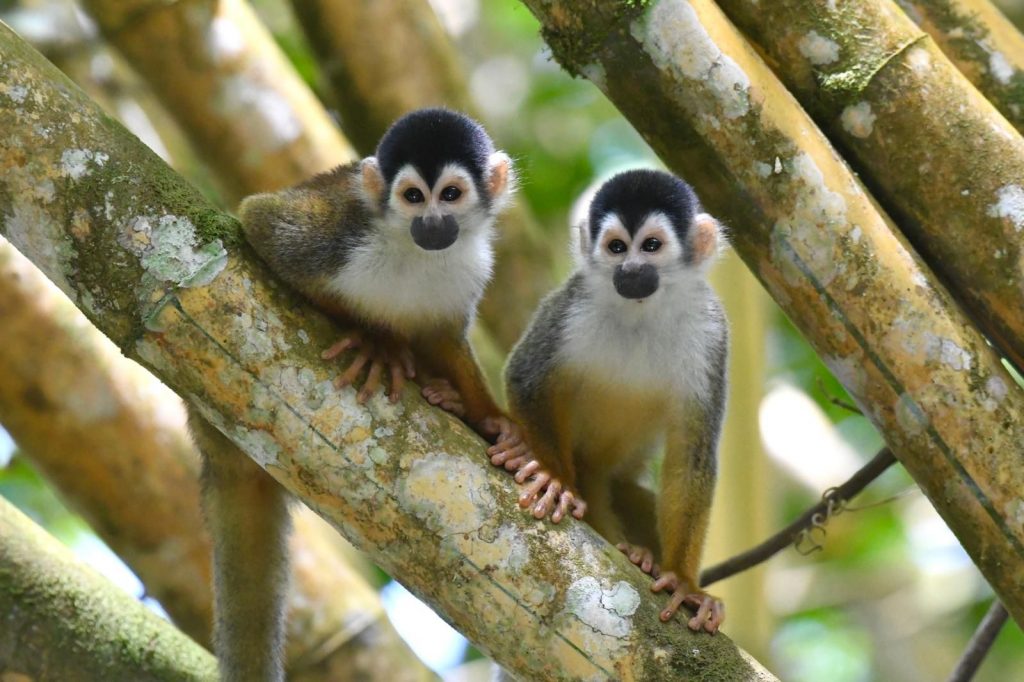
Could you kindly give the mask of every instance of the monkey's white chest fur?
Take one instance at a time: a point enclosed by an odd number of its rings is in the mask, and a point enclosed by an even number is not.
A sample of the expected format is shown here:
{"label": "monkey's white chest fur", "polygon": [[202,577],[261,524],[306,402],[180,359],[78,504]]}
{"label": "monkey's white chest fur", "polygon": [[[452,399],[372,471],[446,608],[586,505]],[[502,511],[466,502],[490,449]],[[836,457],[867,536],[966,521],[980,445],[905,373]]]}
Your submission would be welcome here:
{"label": "monkey's white chest fur", "polygon": [[625,299],[600,287],[592,291],[590,301],[572,306],[565,328],[564,361],[567,368],[590,384],[627,388],[645,393],[660,393],[673,402],[691,399],[703,400],[710,392],[713,370],[714,347],[726,341],[715,294],[706,285],[687,289],[662,291],[641,303]]}
{"label": "monkey's white chest fur", "polygon": [[490,278],[493,264],[493,252],[488,233],[461,236],[451,247],[442,251],[425,251],[407,239],[375,240],[353,249],[347,264],[329,282],[328,289],[350,303],[352,307],[369,321],[382,323],[400,332],[409,333],[424,332],[441,321],[463,320],[471,316]]}

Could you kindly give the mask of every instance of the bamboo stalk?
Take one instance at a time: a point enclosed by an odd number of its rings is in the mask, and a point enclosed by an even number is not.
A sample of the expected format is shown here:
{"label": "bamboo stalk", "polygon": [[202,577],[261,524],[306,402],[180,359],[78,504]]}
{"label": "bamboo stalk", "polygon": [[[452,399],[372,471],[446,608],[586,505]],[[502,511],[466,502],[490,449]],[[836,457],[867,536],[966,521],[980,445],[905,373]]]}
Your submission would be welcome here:
{"label": "bamboo stalk", "polygon": [[834,9],[813,0],[777,0],[751,12],[750,2],[723,0],[718,4],[768,55],[791,90],[847,153],[916,248],[972,315],[981,328],[1018,367],[1024,367],[1024,273],[1020,232],[1024,225],[1024,140],[925,35],[890,0],[848,0]]}
{"label": "bamboo stalk", "polygon": [[1019,132],[1024,131],[1024,36],[989,0],[896,0],[909,18],[930,35],[940,49]]}
{"label": "bamboo stalk", "polygon": [[[199,459],[186,429],[184,410],[179,399],[145,370],[124,358],[30,262],[0,237],[0,319],[4,320],[4,342],[0,347],[0,422],[63,498],[88,521],[91,527],[133,570],[182,630],[202,645],[209,646],[211,621],[210,544],[200,516]],[[360,674],[396,680],[423,680],[433,676],[394,632],[375,591],[350,567],[345,557],[324,538],[325,527],[304,506],[295,514],[295,530],[289,542],[293,560],[286,653],[290,675],[304,679],[358,680]],[[324,667],[345,672],[317,678],[312,671]]]}
{"label": "bamboo stalk", "polygon": [[82,2],[104,34],[144,78],[167,109],[173,114],[224,185],[228,200],[234,202],[246,194],[279,189],[353,159],[356,154],[244,0],[166,3],[159,0],[86,0]]}
{"label": "bamboo stalk", "polygon": [[[124,351],[142,361],[273,476],[507,668],[530,679],[775,679],[724,636],[712,637],[658,621],[664,597],[649,593],[649,580],[582,522],[548,529],[517,508],[515,483],[485,460],[484,443],[456,420],[427,405],[411,387],[396,406],[379,396],[362,407],[351,389],[336,391],[318,352],[338,332],[329,322],[281,287],[238,239],[238,223],[215,210],[119,126],[105,117],[39,55],[0,25],[0,80],[21,99],[1,98],[0,124],[7,134],[0,148],[0,196],[16,198],[16,215],[34,214],[32,238],[25,238],[18,220],[3,221],[0,230],[76,300],[90,317]],[[52,183],[57,202],[34,191],[48,181]],[[36,133],[43,120],[50,137]]]}
{"label": "bamboo stalk", "polygon": [[[556,57],[569,72],[587,75],[614,102],[668,165],[694,183],[706,206],[728,222],[734,247],[852,395],[927,495],[1019,622],[1024,621],[1024,530],[1016,511],[1024,508],[1024,472],[1018,464],[1024,454],[1024,397],[989,346],[875,204],[833,148],[717,6],[707,0],[663,0],[631,6],[605,0],[578,3],[525,0],[539,20]],[[760,3],[762,13],[774,4]]]}
{"label": "bamboo stalk", "polygon": [[75,558],[70,551],[0,497],[0,614],[4,615],[0,633],[0,678],[7,680],[35,679],[90,682],[95,680],[124,681],[184,681],[217,680],[217,667],[212,656],[174,627]]}
{"label": "bamboo stalk", "polygon": [[[456,50],[427,0],[291,0],[294,9],[327,77],[340,111],[343,127],[362,154],[370,155],[392,121],[418,107],[444,105],[480,117],[468,91],[468,80]],[[523,331],[539,299],[554,286],[553,274],[556,250],[552,250],[530,209],[522,202],[516,202],[500,220],[494,281],[480,305],[480,315],[503,353],[508,351]]]}

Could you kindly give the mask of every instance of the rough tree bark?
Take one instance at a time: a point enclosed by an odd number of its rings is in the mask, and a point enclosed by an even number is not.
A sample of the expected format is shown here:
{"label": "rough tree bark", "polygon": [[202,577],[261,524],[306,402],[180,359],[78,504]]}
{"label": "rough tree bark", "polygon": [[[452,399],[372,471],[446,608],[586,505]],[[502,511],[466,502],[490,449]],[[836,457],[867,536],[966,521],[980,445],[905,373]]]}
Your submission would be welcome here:
{"label": "rough tree bark", "polygon": [[428,406],[411,386],[397,406],[380,396],[360,407],[353,390],[335,391],[319,352],[338,331],[279,285],[238,239],[238,223],[212,207],[115,122],[104,116],[49,63],[0,25],[0,124],[7,134],[0,142],[0,205],[8,206],[0,231],[47,273],[118,346],[143,362],[285,486],[437,610],[502,665],[531,679],[775,679],[724,636],[709,637],[657,619],[665,597],[648,592],[649,580],[582,522],[548,527],[517,509],[515,483],[487,463],[482,442],[458,421]]}
{"label": "rough tree bark", "polygon": [[[391,122],[417,107],[442,105],[462,110],[480,119],[468,91],[468,80],[456,49],[427,0],[293,0],[291,3],[326,75],[341,113],[342,125],[361,153],[370,154]],[[503,356],[520,336],[539,299],[552,288],[555,256],[526,204],[517,201],[500,219],[495,276],[480,305],[480,313]]]}
{"label": "rough tree bark", "polygon": [[1024,37],[998,9],[986,0],[897,0],[910,19],[928,33],[942,51],[959,69],[1019,131],[1024,131]]}
{"label": "rough tree bark", "polygon": [[[572,73],[586,75],[615,103],[667,164],[693,183],[709,209],[728,223],[734,247],[876,425],[1018,621],[1024,624],[1024,470],[1018,465],[1024,455],[1024,397],[989,346],[875,204],[833,148],[745,40],[710,0],[660,0],[632,5],[604,0],[573,3],[554,0],[525,0],[539,20],[557,59]],[[773,3],[760,3],[761,11],[770,13]],[[962,238],[961,251],[972,246]]]}
{"label": "rough tree bark", "polygon": [[[0,319],[4,319],[4,342],[0,347],[0,421],[30,459],[92,528],[135,572],[184,632],[209,647],[211,618],[210,545],[200,517],[199,458],[186,431],[184,409],[177,397],[146,371],[125,359],[33,265],[0,237]],[[375,591],[356,573],[322,533],[331,532],[306,508],[298,510],[289,548],[294,558],[286,654],[292,679],[358,679],[362,676],[396,680],[421,680],[433,677],[392,628]],[[315,673],[326,668],[337,672],[328,677]]]}
{"label": "rough tree bark", "polygon": [[0,497],[0,680],[38,680],[134,682],[214,681],[217,677],[216,662],[210,654],[178,630],[75,558],[70,551],[36,525],[4,499]]}
{"label": "rough tree bark", "polygon": [[850,0],[834,6],[811,0],[781,0],[756,6],[742,0],[721,0],[720,5],[768,56],[793,93],[849,154],[881,202],[891,210],[901,229],[998,347],[1020,368],[1024,368],[1024,243],[1019,237],[1024,225],[1024,139],[965,78],[934,44],[891,0]]}

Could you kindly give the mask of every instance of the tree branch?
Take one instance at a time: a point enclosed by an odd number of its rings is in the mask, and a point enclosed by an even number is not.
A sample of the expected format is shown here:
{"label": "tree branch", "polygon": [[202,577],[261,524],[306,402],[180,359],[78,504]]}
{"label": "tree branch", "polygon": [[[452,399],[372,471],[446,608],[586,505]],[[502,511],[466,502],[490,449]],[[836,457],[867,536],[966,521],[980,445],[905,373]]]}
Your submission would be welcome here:
{"label": "tree branch", "polygon": [[[910,250],[837,153],[749,45],[710,0],[663,0],[631,4],[608,1],[524,0],[538,18],[556,57],[570,72],[586,75],[610,98],[671,168],[693,183],[708,209],[726,221],[736,250],[870,418],[1019,622],[1024,622],[1024,531],[1015,514],[1023,508],[1024,398],[998,357],[919,258]],[[761,12],[770,12],[776,3],[760,3]]]}
{"label": "tree branch", "polygon": [[[211,621],[210,546],[200,515],[199,458],[185,427],[185,412],[178,398],[146,371],[125,359],[43,275],[5,240],[0,237],[0,316],[4,321],[4,342],[0,347],[0,422],[66,501],[89,522],[90,526],[135,572],[180,628],[204,646],[209,646]],[[321,665],[345,670],[349,680],[361,674],[395,680],[423,680],[433,675],[395,633],[375,591],[347,564],[347,558],[321,536],[330,531],[304,506],[297,510],[290,549],[294,557],[286,651],[289,673],[295,679],[318,679],[310,672]]]}
{"label": "tree branch", "polygon": [[844,503],[854,497],[892,465],[897,461],[889,448],[883,448],[866,464],[848,480],[839,486],[828,491],[822,500],[810,508],[790,524],[763,542],[747,551],[702,571],[700,580],[702,588],[725,579],[765,561],[792,544],[799,533],[811,527],[813,519],[828,510],[830,504]]}
{"label": "tree branch", "polygon": [[217,680],[217,667],[213,657],[181,632],[77,560],[69,551],[5,500],[0,497],[0,613],[4,614],[4,624],[0,631],[0,679],[107,680],[129,680],[163,682]]}
{"label": "tree branch", "polygon": [[14,204],[0,229],[78,303],[90,318],[128,354],[141,360],[286,487],[438,611],[503,666],[528,678],[763,679],[775,679],[724,636],[712,637],[657,619],[665,598],[649,593],[649,580],[586,525],[572,521],[554,529],[519,511],[513,481],[486,461],[483,442],[458,421],[426,404],[411,387],[396,406],[380,396],[361,407],[352,388],[336,392],[319,353],[338,330],[283,288],[237,239],[237,223],[216,211],[119,126],[101,113],[48,63],[0,25],[1,98],[0,195]]}
{"label": "tree branch", "polygon": [[977,671],[1006,621],[1009,615],[997,598],[989,608],[971,639],[966,649],[947,682],[969,682]]}
{"label": "tree branch", "polygon": [[1016,196],[1024,196],[1024,140],[917,26],[891,0],[848,0],[840,7],[824,7],[816,0],[779,0],[755,9],[747,0],[722,0],[719,4],[776,66],[779,74],[802,104],[841,146],[917,250],[974,317],[979,326],[1018,368],[1024,367],[1024,275],[1020,266],[1020,234],[1024,218],[1012,209]]}

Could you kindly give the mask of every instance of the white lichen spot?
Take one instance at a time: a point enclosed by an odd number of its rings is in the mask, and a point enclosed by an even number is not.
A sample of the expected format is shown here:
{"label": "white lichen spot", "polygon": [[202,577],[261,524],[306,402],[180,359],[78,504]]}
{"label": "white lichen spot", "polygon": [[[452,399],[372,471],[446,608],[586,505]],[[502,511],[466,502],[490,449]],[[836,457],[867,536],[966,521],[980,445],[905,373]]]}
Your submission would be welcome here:
{"label": "white lichen spot", "polygon": [[960,195],[966,197],[970,195],[970,190],[969,189],[965,189],[960,192]]}
{"label": "white lichen spot", "polygon": [[96,152],[85,149],[67,149],[62,153],[61,162],[61,170],[63,175],[77,181],[91,172],[89,164],[91,162],[102,167],[109,157],[105,152]]}
{"label": "white lichen spot", "polygon": [[474,563],[483,567],[488,572],[496,570],[506,574],[517,574],[529,564],[530,552],[525,539],[516,527],[505,523],[489,538],[486,533],[481,533],[479,537],[473,534],[466,536],[470,542],[460,544],[459,550],[471,557]]}
{"label": "white lichen spot", "polygon": [[[958,26],[947,32],[947,37],[955,39],[959,39],[964,37],[964,32],[963,27]],[[905,3],[900,2],[901,6],[905,6]],[[914,22],[919,24],[922,22],[914,20],[916,21]]]}
{"label": "white lichen spot", "polygon": [[424,521],[432,531],[448,534],[457,533],[470,533],[480,528],[491,516],[496,506],[485,472],[479,465],[466,459],[441,453],[428,453],[427,457],[415,460],[402,482],[398,495],[402,505]]}
{"label": "white lichen spot", "polygon": [[758,176],[764,179],[769,177],[772,173],[772,165],[762,162],[757,161],[754,164],[755,171]]}
{"label": "white lichen spot", "polygon": [[159,282],[169,282],[181,286],[203,286],[213,281],[227,264],[227,253],[220,239],[199,246],[194,226],[187,217],[169,215],[159,216],[135,216],[129,223],[127,230],[120,234],[118,240],[121,245],[139,257],[142,266],[148,274]]}
{"label": "white lichen spot", "polygon": [[837,230],[846,225],[846,202],[842,195],[833,191],[826,185],[823,174],[808,154],[802,153],[792,158],[791,171],[794,181],[803,184],[803,190],[798,193],[794,206],[790,213],[776,222],[771,233],[771,251],[773,260],[783,271],[784,275],[791,284],[798,284],[804,280],[795,258],[802,260],[821,284],[829,285],[840,272],[841,259],[837,257]]}
{"label": "white lichen spot", "polygon": [[23,85],[14,85],[6,88],[5,93],[10,99],[16,103],[20,104],[24,102],[28,93],[28,88]]}
{"label": "white lichen spot", "polygon": [[904,393],[899,396],[894,406],[895,415],[898,423],[904,431],[910,435],[915,436],[921,434],[928,426],[928,418],[913,398],[909,393]]}
{"label": "white lichen spot", "polygon": [[826,65],[839,60],[839,46],[835,41],[823,36],[812,30],[801,38],[798,43],[798,47],[802,55],[816,66]]}
{"label": "white lichen spot", "polygon": [[781,174],[783,171],[783,165],[780,157],[776,156],[774,162],[774,166],[773,170],[775,174]]}
{"label": "white lichen spot", "polygon": [[941,362],[956,371],[969,371],[972,365],[972,358],[969,352],[968,352],[949,339],[941,339],[938,356]]}
{"label": "white lichen spot", "polygon": [[245,40],[242,33],[234,22],[223,16],[219,16],[210,21],[207,37],[207,46],[213,63],[222,63],[238,57],[243,53],[245,46]]}
{"label": "white lichen spot", "polygon": [[922,73],[928,70],[931,65],[931,56],[926,49],[919,47],[913,47],[907,55],[907,62],[914,71],[918,73]]}
{"label": "white lichen spot", "polygon": [[1020,232],[1024,225],[1024,188],[1015,184],[1010,184],[1002,187],[997,191],[996,201],[988,207],[987,216],[1008,219],[1016,231]]}
{"label": "white lichen spot", "polygon": [[580,69],[581,73],[599,89],[605,91],[607,86],[606,77],[606,70],[602,64],[596,62],[585,65]]}
{"label": "white lichen spot", "polygon": [[309,344],[310,338],[308,334],[305,330],[300,328],[297,332],[297,335],[303,344]]}
{"label": "white lichen spot", "polygon": [[862,236],[862,230],[860,226],[854,225],[850,231],[849,235],[851,240],[854,244],[858,244]]}
{"label": "white lichen spot", "polygon": [[51,178],[44,178],[33,186],[33,194],[44,204],[51,204],[56,195],[56,191],[54,183]]}
{"label": "white lichen spot", "polygon": [[631,617],[640,605],[640,594],[630,585],[623,581],[618,582],[611,590],[603,590],[597,578],[588,576],[574,581],[568,589],[566,596],[566,610],[574,615],[582,622],[602,634],[619,638],[627,637],[632,629]]}
{"label": "white lichen spot", "polygon": [[873,130],[873,126],[877,117],[872,111],[871,106],[869,102],[864,101],[856,104],[847,106],[843,111],[841,115],[841,122],[844,129],[850,134],[859,138],[865,138],[869,137]]}
{"label": "white lichen spot", "polygon": [[1003,53],[996,51],[992,51],[989,56],[989,72],[999,83],[1005,85],[1009,83],[1015,73],[1015,69],[1007,59]]}
{"label": "white lichen spot", "polygon": [[708,96],[715,100],[717,109],[730,119],[745,115],[750,109],[750,80],[735,61],[721,51],[704,27],[690,4],[673,0],[660,0],[644,15],[631,23],[630,33],[643,47],[658,68],[675,74],[681,80],[695,80],[701,82]]}
{"label": "white lichen spot", "polygon": [[1024,499],[1017,498],[1009,501],[1006,505],[1006,517],[1019,533],[1024,527]]}
{"label": "white lichen spot", "polygon": [[1006,382],[1000,376],[992,376],[987,381],[985,387],[986,396],[982,403],[983,408],[990,412],[995,411],[1007,395],[1008,389]]}
{"label": "white lichen spot", "polygon": [[853,395],[862,395],[867,385],[868,378],[867,373],[861,360],[853,357],[824,356],[822,359],[839,382]]}

